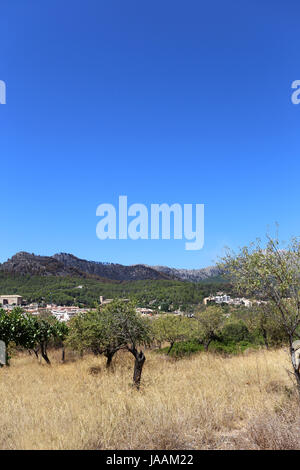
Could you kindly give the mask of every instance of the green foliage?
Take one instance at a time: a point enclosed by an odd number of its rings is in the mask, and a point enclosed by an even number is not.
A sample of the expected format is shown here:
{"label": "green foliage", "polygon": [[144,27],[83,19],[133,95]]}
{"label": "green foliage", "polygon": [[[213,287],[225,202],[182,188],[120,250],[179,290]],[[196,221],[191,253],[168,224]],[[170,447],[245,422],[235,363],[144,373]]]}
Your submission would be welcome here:
{"label": "green foliage", "polygon": [[[99,296],[116,299],[121,298],[128,298],[136,302],[138,307],[146,307],[150,305],[154,310],[160,307],[164,311],[180,308],[187,311],[189,306],[199,304],[206,297],[220,289],[225,289],[230,293],[230,287],[224,283],[203,281],[196,284],[188,282],[169,280],[153,280],[118,282],[104,282],[94,279],[85,279],[72,277],[52,276],[45,277],[41,276],[16,275],[0,272],[0,283],[1,291],[10,294],[21,294],[27,302],[37,302],[43,304],[52,302],[59,305],[74,305],[92,307],[99,302]],[[80,284],[84,288],[77,288]]]}
{"label": "green foliage", "polygon": [[165,315],[162,315],[152,321],[152,330],[154,339],[160,343],[165,342],[170,342],[170,347],[167,353],[170,353],[173,347],[176,342],[186,340],[190,336],[192,331],[191,326],[192,320],[186,317],[169,314]]}
{"label": "green foliage", "polygon": [[7,312],[4,310],[0,310],[0,339],[8,346],[12,342],[19,346],[27,347],[31,340],[31,331],[28,327],[28,317],[24,315],[22,309],[18,308],[15,308],[11,311]]}
{"label": "green foliage", "polygon": [[250,341],[251,337],[247,327],[245,323],[241,320],[234,320],[226,323],[222,329],[221,335],[221,339],[223,343],[227,344],[232,343],[238,343],[244,341]]}
{"label": "green foliage", "polygon": [[[267,328],[267,345],[260,326],[260,319],[264,317],[264,310],[265,306],[257,306],[252,309],[232,307],[229,310],[228,306],[223,307],[215,305],[211,305],[199,311],[194,319],[186,318],[186,329],[180,336],[180,331],[170,329],[168,337],[159,326],[164,324],[164,319],[171,316],[162,314],[160,318],[153,320],[152,325],[153,335],[157,342],[170,341],[176,339],[172,347],[165,347],[158,350],[158,352],[162,352],[178,358],[205,350],[215,353],[221,353],[226,355],[237,354],[241,353],[249,348],[254,349],[263,346],[276,346],[284,344],[284,335],[281,329],[268,320],[268,325],[264,324],[264,328]],[[177,317],[173,317],[175,322]]]}
{"label": "green foliage", "polygon": [[206,351],[211,341],[218,339],[221,333],[221,330],[224,323],[224,315],[222,307],[216,305],[212,305],[203,310],[197,313],[196,318],[196,327],[194,331],[194,336],[197,341],[205,346]]}
{"label": "green foliage", "polygon": [[[226,356],[235,355],[243,353],[246,349],[255,349],[259,347],[258,344],[247,341],[241,341],[237,343],[231,342],[226,343],[226,344],[221,341],[212,341],[209,346],[208,351],[211,353],[226,355]],[[204,346],[194,341],[183,341],[174,344],[174,346],[169,354],[171,357],[178,358],[188,357],[196,353],[204,352]],[[170,348],[167,347],[156,350],[157,353],[162,353],[167,354],[169,349]]]}
{"label": "green foliage", "polygon": [[234,311],[230,318],[233,320],[240,320],[245,324],[251,337],[251,340],[259,344],[263,344],[267,347],[281,346],[287,343],[287,336],[285,331],[277,321],[274,320],[273,307],[269,302],[268,304],[255,305],[250,308]]}
{"label": "green foliage", "polygon": [[22,309],[17,307],[10,311],[0,310],[0,339],[4,341],[7,347],[12,343],[13,343],[26,349],[34,349],[40,346],[42,355],[49,364],[50,362],[47,356],[47,346],[51,340],[58,339],[61,343],[65,340],[68,334],[68,325],[61,323],[51,316],[42,318],[24,313]]}
{"label": "green foliage", "polygon": [[[178,342],[174,344],[174,346],[168,354],[172,357],[179,358],[192,355],[192,354],[200,352],[204,350],[204,346],[196,342],[190,341],[181,341],[183,342]],[[169,349],[170,348],[166,347],[158,350],[156,350],[156,352],[161,353],[168,353]]]}
{"label": "green foliage", "polygon": [[148,320],[143,318],[136,313],[134,303],[130,302],[125,302],[117,300],[103,307],[100,307],[96,310],[77,316],[70,321],[70,333],[68,339],[68,344],[79,351],[89,350],[97,354],[104,354],[110,363],[112,357],[118,350],[126,348],[135,347],[140,344],[148,343],[150,340],[150,329]]}
{"label": "green foliage", "polygon": [[253,343],[249,341],[243,340],[245,341],[233,342],[229,342],[225,343],[220,341],[212,341],[209,347],[209,351],[214,353],[218,353],[226,355],[236,355],[241,353],[248,349],[255,349],[259,347],[259,345],[255,343]]}
{"label": "green foliage", "polygon": [[225,271],[234,284],[237,291],[246,293],[264,301],[266,306],[259,327],[263,335],[266,346],[268,345],[268,337],[270,333],[270,326],[274,326],[273,333],[281,328],[289,344],[290,357],[300,399],[300,367],[296,359],[294,346],[294,342],[299,339],[300,317],[300,238],[292,239],[288,246],[283,247],[279,242],[278,238],[273,239],[269,237],[266,247],[262,247],[259,239],[256,244],[242,248],[239,253],[228,253],[220,267]]}
{"label": "green foliage", "polygon": [[300,292],[300,243],[299,239],[293,239],[288,246],[282,249],[277,238],[273,239],[269,238],[266,247],[262,247],[260,241],[247,247],[242,248],[239,253],[229,253],[224,257],[220,268],[224,270],[234,285],[237,292],[242,292],[268,302],[269,307],[264,316],[270,318],[285,331],[286,337],[292,345],[297,329],[300,325],[300,304],[299,300]]}

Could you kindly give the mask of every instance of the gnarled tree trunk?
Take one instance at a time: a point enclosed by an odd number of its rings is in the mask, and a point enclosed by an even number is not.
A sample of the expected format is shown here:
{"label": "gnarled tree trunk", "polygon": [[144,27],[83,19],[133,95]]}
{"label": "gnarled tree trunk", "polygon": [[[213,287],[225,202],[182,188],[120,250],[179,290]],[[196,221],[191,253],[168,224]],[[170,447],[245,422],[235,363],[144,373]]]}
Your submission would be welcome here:
{"label": "gnarled tree trunk", "polygon": [[41,354],[43,358],[49,366],[50,364],[51,366],[51,363],[48,357],[47,352],[47,345],[45,343],[41,343]]}
{"label": "gnarled tree trunk", "polygon": [[173,340],[171,343],[170,341],[170,346],[167,352],[167,355],[169,355],[171,351],[172,350],[175,343]]}
{"label": "gnarled tree trunk", "polygon": [[115,351],[107,350],[104,355],[105,355],[106,359],[107,359],[106,364],[106,369],[110,370],[112,367],[112,360],[115,353]]}
{"label": "gnarled tree trunk", "polygon": [[38,346],[37,348],[33,349],[34,352],[37,359],[39,359],[39,354],[38,356],[39,350]]}
{"label": "gnarled tree trunk", "polygon": [[295,345],[300,341],[297,341],[293,342],[293,339],[291,335],[289,339],[290,347],[290,351],[291,361],[293,366],[294,376],[296,380],[296,385],[298,393],[300,400],[300,364],[298,359],[296,359],[296,355],[297,349],[295,349]]}
{"label": "gnarled tree trunk", "polygon": [[133,380],[133,384],[136,388],[139,391],[141,379],[143,367],[145,362],[146,358],[142,350],[138,351],[134,345],[132,348],[128,348],[135,358],[134,369]]}
{"label": "gnarled tree trunk", "polygon": [[65,361],[65,347],[66,346],[62,345],[62,355],[61,360],[63,364]]}

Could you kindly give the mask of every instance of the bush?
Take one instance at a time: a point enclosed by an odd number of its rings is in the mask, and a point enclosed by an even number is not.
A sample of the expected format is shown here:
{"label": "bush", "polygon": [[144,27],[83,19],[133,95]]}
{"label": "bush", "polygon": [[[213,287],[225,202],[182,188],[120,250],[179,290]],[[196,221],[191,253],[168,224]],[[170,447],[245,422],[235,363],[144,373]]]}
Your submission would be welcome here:
{"label": "bush", "polygon": [[251,337],[247,327],[243,321],[241,320],[240,320],[228,323],[223,327],[221,337],[221,341],[225,343],[225,344],[236,343],[243,341],[250,341]]}
{"label": "bush", "polygon": [[[204,349],[203,345],[201,345],[195,342],[189,341],[182,341],[184,342],[179,342],[174,344],[174,346],[170,352],[169,355],[170,356],[178,358],[180,357],[189,356],[192,354],[202,351],[204,351]],[[158,349],[157,352],[167,354],[169,347]]]}
{"label": "bush", "polygon": [[228,355],[235,355],[243,353],[245,350],[250,348],[253,349],[257,349],[259,346],[255,344],[248,341],[240,341],[236,343],[232,341],[232,342],[223,343],[218,341],[214,341],[210,344],[209,349],[210,353],[211,352],[223,354]]}
{"label": "bush", "polygon": [[[209,352],[226,355],[237,355],[242,353],[249,348],[254,349],[258,349],[259,345],[248,341],[232,342],[225,343],[218,341],[211,341],[209,348]],[[183,341],[181,342],[175,343],[173,348],[169,354],[169,356],[177,358],[186,357],[196,353],[203,352],[205,349],[203,345],[196,342],[190,341]],[[159,353],[167,354],[169,347],[165,347],[155,351]]]}

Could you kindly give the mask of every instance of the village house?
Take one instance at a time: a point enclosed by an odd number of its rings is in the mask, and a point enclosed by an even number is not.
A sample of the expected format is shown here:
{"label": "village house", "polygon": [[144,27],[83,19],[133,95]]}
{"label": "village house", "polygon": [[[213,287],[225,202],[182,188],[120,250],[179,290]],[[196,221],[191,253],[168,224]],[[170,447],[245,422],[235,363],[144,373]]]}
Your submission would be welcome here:
{"label": "village house", "polygon": [[[226,304],[230,305],[239,306],[251,307],[253,303],[252,301],[243,297],[244,298],[231,298],[231,296],[223,293],[217,293],[217,295],[204,298],[203,301],[204,305],[206,305],[212,302],[218,304]],[[254,301],[254,302],[259,303],[259,302]]]}
{"label": "village house", "polygon": [[18,306],[22,305],[23,298],[19,295],[1,295],[0,298],[0,305],[5,306]]}
{"label": "village house", "polygon": [[136,312],[143,316],[153,316],[154,311],[152,309],[148,308],[136,308]]}

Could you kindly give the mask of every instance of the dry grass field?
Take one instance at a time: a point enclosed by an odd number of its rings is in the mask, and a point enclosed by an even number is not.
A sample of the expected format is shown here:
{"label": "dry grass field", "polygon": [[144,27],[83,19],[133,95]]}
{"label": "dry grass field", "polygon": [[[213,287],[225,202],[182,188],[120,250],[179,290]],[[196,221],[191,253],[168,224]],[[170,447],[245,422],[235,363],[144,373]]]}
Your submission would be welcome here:
{"label": "dry grass field", "polygon": [[56,353],[52,354],[53,366],[39,364],[34,357],[22,354],[12,359],[10,367],[0,369],[1,425],[0,449],[243,449],[300,449],[299,413],[297,405],[297,397],[286,369],[290,369],[286,351],[267,351],[261,350],[236,357],[226,358],[202,353],[191,358],[175,361],[148,351],[144,369],[142,386],[140,392],[131,387],[133,363],[130,354],[119,353],[115,360],[115,373],[106,372],[103,359],[90,356],[60,364]]}

